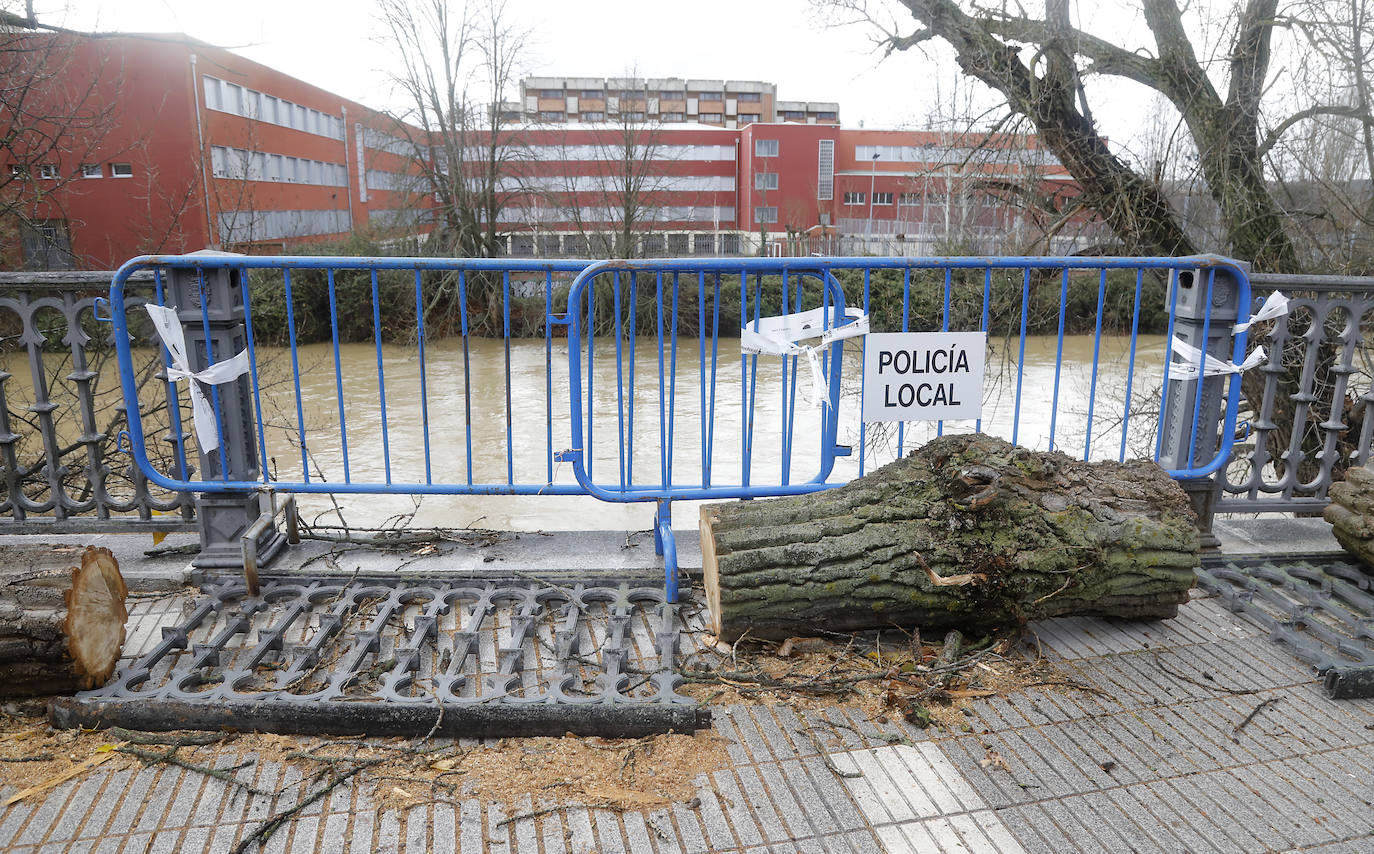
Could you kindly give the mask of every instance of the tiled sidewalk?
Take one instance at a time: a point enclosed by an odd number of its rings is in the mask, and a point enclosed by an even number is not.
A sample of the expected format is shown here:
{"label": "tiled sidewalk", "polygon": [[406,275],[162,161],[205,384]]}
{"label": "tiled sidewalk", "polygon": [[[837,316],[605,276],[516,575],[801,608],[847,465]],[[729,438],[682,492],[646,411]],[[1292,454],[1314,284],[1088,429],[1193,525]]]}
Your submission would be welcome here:
{"label": "tiled sidewalk", "polygon": [[[1185,605],[1178,620],[1143,625],[1068,618],[1034,626],[1043,654],[1095,692],[1049,686],[971,704],[967,732],[920,731],[833,709],[799,716],[788,706],[735,705],[717,709],[716,731],[729,740],[730,766],[700,779],[695,801],[645,813],[565,808],[514,821],[502,809],[472,799],[379,813],[365,787],[341,786],[273,837],[269,851],[458,851],[496,854],[666,852],[1139,852],[1374,851],[1374,700],[1325,700],[1310,670],[1211,599]],[[300,795],[298,772],[266,761],[241,771],[242,779],[278,796],[246,796],[211,778],[169,767],[89,774],[49,794],[0,811],[0,850],[8,852],[222,852]],[[141,603],[129,648],[155,637],[168,609]],[[521,813],[558,805],[531,800]],[[1236,728],[1263,702],[1265,706],[1241,730]]]}

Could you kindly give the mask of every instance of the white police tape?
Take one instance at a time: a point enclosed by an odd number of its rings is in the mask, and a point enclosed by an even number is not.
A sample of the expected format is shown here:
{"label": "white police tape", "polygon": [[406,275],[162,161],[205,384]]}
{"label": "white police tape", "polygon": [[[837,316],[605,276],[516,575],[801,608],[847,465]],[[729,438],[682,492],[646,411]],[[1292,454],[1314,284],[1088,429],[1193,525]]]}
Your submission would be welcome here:
{"label": "white police tape", "polygon": [[184,333],[175,309],[148,304],[144,305],[163,343],[171,357],[172,365],[166,370],[171,381],[189,380],[195,433],[202,452],[207,454],[219,448],[219,434],[212,405],[200,387],[199,382],[215,385],[226,383],[250,371],[250,361],[246,350],[241,351],[231,359],[219,362],[202,371],[192,372],[190,368]]}
{"label": "white police tape", "polygon": [[[804,312],[759,318],[741,329],[741,352],[785,356],[805,356],[810,367],[814,404],[830,406],[829,391],[817,350],[837,341],[866,334],[869,330],[869,316],[856,308],[847,308],[842,318],[843,325],[827,326],[834,309],[819,308]],[[803,345],[798,342],[813,338],[821,339],[816,345]]]}
{"label": "white police tape", "polygon": [[1260,309],[1249,320],[1236,324],[1233,328],[1233,333],[1239,333],[1249,328],[1252,324],[1272,319],[1284,315],[1288,312],[1289,299],[1280,292],[1276,291],[1270,294]]}
{"label": "white police tape", "polygon": [[1265,362],[1267,355],[1263,347],[1256,347],[1240,365],[1204,353],[1195,347],[1177,337],[1173,337],[1171,344],[1173,355],[1183,361],[1171,361],[1168,368],[1168,378],[1172,380],[1190,380],[1198,378],[1200,365],[1202,376],[1216,376],[1242,373]]}

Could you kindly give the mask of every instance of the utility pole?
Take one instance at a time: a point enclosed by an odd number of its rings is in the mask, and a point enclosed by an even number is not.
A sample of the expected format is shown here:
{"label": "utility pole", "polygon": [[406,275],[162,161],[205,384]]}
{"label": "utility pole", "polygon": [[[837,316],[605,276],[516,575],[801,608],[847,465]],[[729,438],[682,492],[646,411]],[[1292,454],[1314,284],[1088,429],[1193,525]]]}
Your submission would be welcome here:
{"label": "utility pole", "polygon": [[876,181],[876,164],[881,154],[875,151],[871,159],[871,180],[870,185],[868,218],[865,250],[868,251],[871,246],[872,234],[874,194]]}

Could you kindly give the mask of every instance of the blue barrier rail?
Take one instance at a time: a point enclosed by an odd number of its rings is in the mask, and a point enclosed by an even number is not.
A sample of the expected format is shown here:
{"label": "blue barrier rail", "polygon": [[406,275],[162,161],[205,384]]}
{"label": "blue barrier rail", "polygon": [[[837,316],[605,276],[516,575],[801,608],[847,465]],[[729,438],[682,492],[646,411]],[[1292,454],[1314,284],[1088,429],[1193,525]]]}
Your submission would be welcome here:
{"label": "blue barrier rail", "polygon": [[[270,490],[318,493],[592,496],[610,502],[657,502],[655,541],[667,564],[669,593],[677,593],[670,502],[799,494],[839,485],[943,432],[977,430],[1091,459],[1151,455],[1179,478],[1206,477],[1229,457],[1239,398],[1239,375],[1203,382],[1167,378],[1175,340],[1207,341],[1214,356],[1239,365],[1246,353],[1245,333],[1228,327],[1249,316],[1249,283],[1243,268],[1221,258],[796,258],[569,261],[498,259],[275,257],[200,254],[134,258],[115,275],[110,295],[132,456],[150,480],[169,489],[211,492]],[[989,334],[982,418],[970,422],[867,424],[861,421],[863,336],[816,347],[815,370],[804,354],[766,355],[742,350],[739,331],[772,316],[818,310],[830,329],[852,322],[845,312],[860,308],[876,331],[975,331]],[[176,308],[194,341],[215,341],[211,312],[226,286],[242,294],[241,335],[231,346],[190,344],[194,370],[228,362],[241,345],[249,364],[243,379],[201,386],[211,407],[215,450],[197,468],[186,456],[194,414],[182,382],[167,425],[149,430],[138,401],[133,336],[145,320],[124,286],[139,271],[153,272],[157,304],[168,306],[173,291],[189,295]],[[233,463],[234,444],[246,432],[255,448],[248,468]],[[1223,283],[1234,292],[1235,317],[1213,318]],[[1163,421],[1169,407],[1188,413],[1183,432]],[[177,367],[164,349],[163,369]]]}

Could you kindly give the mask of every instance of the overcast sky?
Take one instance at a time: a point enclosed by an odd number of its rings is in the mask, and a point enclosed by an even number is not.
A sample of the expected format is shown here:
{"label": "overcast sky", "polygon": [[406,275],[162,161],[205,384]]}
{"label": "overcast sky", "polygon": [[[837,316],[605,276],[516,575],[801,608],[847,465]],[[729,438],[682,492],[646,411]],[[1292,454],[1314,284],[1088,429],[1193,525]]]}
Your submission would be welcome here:
{"label": "overcast sky", "polygon": [[[533,32],[523,73],[562,76],[619,76],[634,68],[643,76],[763,80],[776,83],[781,100],[838,101],[845,127],[924,127],[934,110],[981,87],[961,79],[949,55],[938,50],[928,58],[915,50],[880,61],[863,27],[826,27],[807,0],[696,0],[668,5],[648,0],[509,0],[509,10]],[[405,107],[388,80],[396,64],[370,0],[235,0],[215,4],[202,0],[35,0],[40,20],[81,29],[181,32],[224,47],[336,93],[381,109]],[[1135,135],[1155,107],[1137,86],[1112,81],[1106,98],[1095,92],[1096,117],[1109,137],[1123,144]],[[1075,3],[1076,21],[1087,28],[1145,36],[1132,14],[1091,2]],[[19,0],[0,0],[0,6],[23,8]]]}

